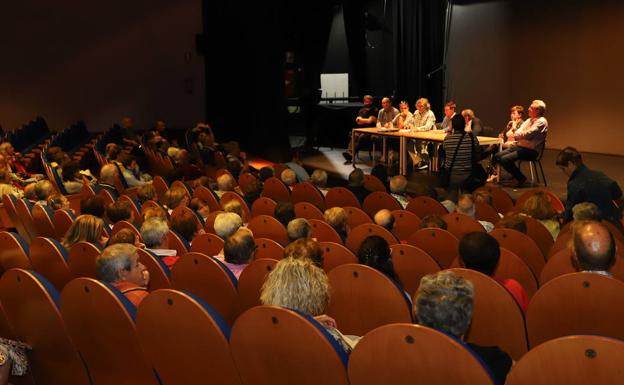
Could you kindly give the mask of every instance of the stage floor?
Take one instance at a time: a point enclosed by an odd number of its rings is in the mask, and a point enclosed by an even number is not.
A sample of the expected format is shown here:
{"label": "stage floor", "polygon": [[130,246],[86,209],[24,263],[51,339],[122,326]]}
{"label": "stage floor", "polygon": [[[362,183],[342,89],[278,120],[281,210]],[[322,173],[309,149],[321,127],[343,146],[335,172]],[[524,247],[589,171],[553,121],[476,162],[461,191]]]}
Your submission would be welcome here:
{"label": "stage floor", "polygon": [[[311,170],[318,168],[326,171],[332,180],[340,184],[345,183],[349,174],[353,169],[352,164],[344,165],[342,153],[345,149],[321,147],[316,151],[311,151],[301,157],[304,167]],[[600,170],[610,177],[617,181],[620,186],[624,188],[624,156],[583,153],[583,159],[585,164],[592,169]],[[547,188],[557,195],[565,199],[566,195],[567,176],[554,164],[560,150],[546,150],[542,159],[542,163],[548,184]],[[413,172],[408,169],[408,191],[411,185],[418,183],[430,183],[435,186],[437,179],[435,175],[430,175],[426,170]],[[514,199],[528,189],[534,187],[529,184],[520,189],[514,189],[510,187],[504,187],[510,177],[503,169],[503,184],[501,185]],[[362,159],[357,162],[356,166],[369,174],[373,165],[367,151],[361,151],[360,155]],[[522,169],[525,175],[530,179],[528,162],[523,162]],[[378,152],[375,159],[379,158]],[[542,182],[539,187],[544,187]]]}

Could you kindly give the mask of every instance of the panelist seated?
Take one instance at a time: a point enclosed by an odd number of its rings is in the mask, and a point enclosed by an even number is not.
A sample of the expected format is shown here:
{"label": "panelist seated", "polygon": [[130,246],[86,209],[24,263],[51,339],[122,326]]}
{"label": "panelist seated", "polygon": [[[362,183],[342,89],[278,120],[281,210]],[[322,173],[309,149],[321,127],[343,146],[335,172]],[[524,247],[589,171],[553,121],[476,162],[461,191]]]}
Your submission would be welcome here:
{"label": "panelist seated", "polygon": [[[421,98],[416,101],[416,110],[410,119],[409,117],[404,124],[404,127],[413,132],[428,131],[435,129],[435,116],[431,108],[429,101],[425,98]],[[427,142],[421,141],[415,141],[413,151],[409,151],[409,154],[415,166],[419,169],[424,169],[428,168],[429,151],[427,148]]]}
{"label": "panelist seated", "polygon": [[[379,113],[379,109],[373,105],[373,96],[369,95],[365,95],[363,99],[363,107],[359,111],[357,117],[355,118],[355,122],[359,128],[370,127],[374,127],[377,121],[377,117]],[[353,149],[351,139],[349,142],[347,151],[343,152],[342,154],[345,159],[345,165],[351,162],[353,154],[358,152],[361,146],[360,141],[362,135],[356,133],[353,138],[355,152]]]}
{"label": "panelist seated", "polygon": [[392,122],[392,126],[401,130],[406,129],[408,128],[404,126],[407,119],[412,118],[412,114],[409,110],[409,104],[405,101],[401,101],[399,107],[399,114],[394,118]]}

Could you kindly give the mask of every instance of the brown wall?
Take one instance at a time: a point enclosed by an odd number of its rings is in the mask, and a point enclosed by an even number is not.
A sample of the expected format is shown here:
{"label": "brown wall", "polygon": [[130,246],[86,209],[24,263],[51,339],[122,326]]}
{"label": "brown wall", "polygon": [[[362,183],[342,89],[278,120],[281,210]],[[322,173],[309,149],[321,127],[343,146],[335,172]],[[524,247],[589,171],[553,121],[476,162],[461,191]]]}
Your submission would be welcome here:
{"label": "brown wall", "polygon": [[138,128],[150,125],[157,119],[163,119],[171,125],[189,124],[201,120],[204,115],[204,90],[203,59],[197,56],[195,49],[195,34],[202,32],[201,0],[147,0],[92,2],[69,0],[50,2],[26,0],[3,4],[0,13],[0,123],[5,129],[17,127],[38,115],[45,117],[51,129],[60,129],[79,119],[84,119],[91,131],[101,131],[127,114],[133,117]]}
{"label": "brown wall", "polygon": [[624,84],[622,73],[624,66],[624,2],[612,1],[585,2],[581,1],[553,2],[529,0],[525,1],[498,1],[454,6],[448,54],[448,99],[456,100],[459,108],[472,108],[488,126],[503,128],[509,118],[509,107],[516,104],[528,107],[532,99],[543,99],[547,105],[547,116],[550,127],[547,144],[548,148],[562,148],[569,145],[577,147],[581,151],[624,155],[624,126],[621,122]]}

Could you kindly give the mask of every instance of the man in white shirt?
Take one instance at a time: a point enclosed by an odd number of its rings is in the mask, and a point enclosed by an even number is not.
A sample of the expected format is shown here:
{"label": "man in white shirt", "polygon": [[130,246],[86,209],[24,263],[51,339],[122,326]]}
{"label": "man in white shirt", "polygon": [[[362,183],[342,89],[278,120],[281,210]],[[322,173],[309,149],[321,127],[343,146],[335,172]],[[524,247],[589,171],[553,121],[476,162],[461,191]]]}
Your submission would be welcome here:
{"label": "man in white shirt", "polygon": [[[419,98],[416,103],[416,110],[411,119],[407,119],[404,125],[406,129],[410,129],[412,131],[426,131],[433,130],[435,126],[435,116],[433,112],[430,108],[430,104],[426,98]],[[410,151],[409,153],[415,166],[421,169],[426,169],[428,166],[428,160],[429,156],[427,148],[427,142],[421,141],[414,141],[414,152]]]}
{"label": "man in white shirt", "polygon": [[392,100],[388,97],[384,97],[381,103],[383,108],[379,112],[377,119],[376,128],[392,128],[392,122],[395,117],[399,114],[398,110],[392,106]]}

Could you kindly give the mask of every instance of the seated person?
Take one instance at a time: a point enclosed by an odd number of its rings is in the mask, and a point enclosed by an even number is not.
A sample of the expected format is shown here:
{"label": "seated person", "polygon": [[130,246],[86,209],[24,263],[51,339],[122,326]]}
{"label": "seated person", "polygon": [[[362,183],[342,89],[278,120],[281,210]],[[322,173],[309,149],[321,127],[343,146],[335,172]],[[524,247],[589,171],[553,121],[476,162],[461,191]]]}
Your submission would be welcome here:
{"label": "seated person", "polygon": [[258,179],[262,182],[263,182],[272,177],[274,177],[274,168],[270,166],[265,166],[260,169],[258,173]]}
{"label": "seated person", "polygon": [[396,128],[402,129],[407,128],[403,126],[405,122],[408,118],[410,119],[412,118],[412,114],[409,110],[409,106],[407,102],[405,101],[401,101],[399,105],[399,111],[400,111],[398,115],[396,115],[392,121],[392,126]]}
{"label": "seated person", "polygon": [[170,215],[176,207],[183,206],[187,206],[190,200],[188,195],[188,191],[182,186],[173,186],[166,191],[163,197],[163,205],[167,210]]}
{"label": "seated person", "polygon": [[105,245],[108,239],[104,235],[104,224],[103,220],[94,216],[86,214],[82,214],[76,218],[68,230],[61,242],[62,245],[68,250],[75,244],[82,241],[89,242],[101,247]]}
{"label": "seated person", "polygon": [[135,156],[128,154],[122,154],[118,157],[119,161],[120,167],[122,171],[122,175],[129,187],[136,187],[151,183],[152,177],[148,174],[141,172]]}
{"label": "seated person", "polygon": [[[374,127],[377,121],[377,117],[379,113],[379,109],[373,105],[373,97],[370,95],[365,95],[363,99],[363,108],[359,110],[358,115],[355,120],[358,127]],[[345,159],[345,164],[349,164],[351,161],[354,153],[357,153],[360,149],[360,140],[363,136],[360,134],[355,134],[353,139],[355,144],[355,152],[351,147],[352,142],[350,140],[347,151],[342,154]]]}
{"label": "seated person", "polygon": [[190,202],[189,207],[190,208],[198,214],[202,219],[204,221],[206,220],[210,213],[210,208],[206,202],[203,199],[195,197],[197,198],[192,198]]}
{"label": "seated person", "polygon": [[[414,299],[414,319],[421,325],[433,328],[457,339],[463,340],[469,328],[472,319],[474,296],[474,288],[472,283],[450,271],[441,271],[441,272],[423,277]],[[477,354],[490,370],[494,378],[496,384],[504,384],[507,375],[513,363],[509,355],[497,347],[485,347],[466,342],[467,347]]]}
{"label": "seated person", "polygon": [[451,132],[452,130],[451,122],[452,118],[456,115],[456,110],[457,106],[455,102],[454,101],[450,101],[444,104],[444,117],[442,123],[441,121],[440,129],[444,130],[446,132]]}
{"label": "seated person", "polygon": [[327,182],[328,176],[326,172],[326,171],[318,169],[317,169],[315,170],[314,170],[310,178],[310,182],[325,196],[326,195],[328,191],[327,186]]}
{"label": "seated person", "polygon": [[63,209],[70,210],[73,214],[73,210],[70,207],[70,203],[68,199],[66,197],[59,193],[55,193],[48,197],[47,204],[51,209],[55,211],[58,210]]}
{"label": "seated person", "polygon": [[284,184],[291,190],[297,182],[297,177],[294,171],[290,169],[285,169],[281,174],[281,179]]}
{"label": "seated person", "polygon": [[[225,241],[228,238],[237,231],[243,226],[242,218],[238,214],[232,213],[222,213],[217,215],[214,222],[213,226],[216,234]],[[224,250],[223,249],[216,255],[223,256]]]}
{"label": "seated person", "polygon": [[227,174],[220,175],[217,179],[217,186],[218,190],[215,192],[219,198],[226,192],[237,192],[235,188],[235,180],[231,175],[226,173]]}
{"label": "seated person", "polygon": [[145,220],[140,228],[141,236],[145,244],[146,250],[150,251],[160,258],[170,269],[178,260],[177,251],[169,248],[168,234],[169,230],[166,220],[158,217],[152,217]]}
{"label": "seated person", "polygon": [[494,278],[494,274],[499,263],[500,257],[500,249],[498,241],[493,237],[488,234],[479,232],[472,232],[467,234],[460,240],[459,249],[459,255],[461,263],[467,268],[480,272],[495,279],[500,284],[512,295],[525,314],[528,307],[529,299],[524,289],[520,283],[513,279],[503,278]]}
{"label": "seated person", "polygon": [[236,232],[225,240],[223,251],[223,256],[219,255],[215,256],[215,258],[221,261],[234,275],[238,279],[243,271],[253,259],[256,248],[257,248],[251,231],[245,228],[239,228]]}
{"label": "seated person", "polygon": [[597,205],[593,203],[587,202],[583,202],[577,204],[572,207],[572,213],[574,222],[575,221],[587,220],[592,221],[601,221],[601,214],[599,209]]}
{"label": "seated person", "polygon": [[323,257],[323,250],[318,242],[308,237],[309,238],[301,238],[288,244],[284,250],[283,258],[306,258],[310,260],[318,267],[322,268],[324,260]]}
{"label": "seated person", "polygon": [[297,182],[304,182],[309,180],[310,176],[306,170],[302,165],[299,155],[299,151],[293,151],[292,161],[286,163],[286,166],[293,171],[296,175]]}
{"label": "seated person", "polygon": [[258,180],[254,180],[244,186],[243,189],[244,198],[249,208],[251,208],[256,200],[261,197],[263,188],[262,182]]}
{"label": "seated person", "polygon": [[294,205],[290,202],[278,202],[274,211],[274,217],[286,228],[290,222],[295,218]]}
{"label": "seated person", "polygon": [[82,175],[80,173],[80,166],[78,161],[72,160],[63,165],[63,168],[61,174],[64,190],[69,194],[77,194],[81,192],[84,183]]}
{"label": "seated person", "polygon": [[100,174],[100,178],[99,183],[96,185],[101,189],[107,190],[112,196],[115,200],[119,198],[120,194],[116,186],[119,180],[119,172],[117,168],[114,164],[107,164],[102,167]]}
{"label": "seated person", "polygon": [[137,188],[137,198],[138,202],[142,205],[149,200],[158,202],[158,196],[155,188],[152,183],[147,183]]}
{"label": "seated person", "polygon": [[387,241],[383,237],[372,235],[365,239],[360,246],[357,253],[358,261],[361,264],[369,266],[382,273],[393,281],[401,288],[401,284],[399,278],[394,269],[391,257],[391,251]]}
{"label": "seated person", "polygon": [[115,244],[124,243],[133,245],[138,248],[143,247],[135,233],[131,229],[123,228],[111,236],[108,241],[107,246],[110,246]]}
{"label": "seated person", "polygon": [[554,209],[550,200],[546,194],[542,192],[537,192],[528,199],[527,199],[522,208],[523,213],[537,220],[544,225],[555,241],[560,231],[560,224],[557,218],[557,214]]}
{"label": "seated person", "polygon": [[221,206],[224,212],[230,212],[235,213],[241,217],[241,218],[245,219],[244,211],[241,202],[235,199],[226,202],[225,203],[221,202]]}
{"label": "seated person", "polygon": [[526,220],[523,214],[509,214],[500,219],[495,228],[506,228],[518,231],[524,234],[527,234],[527,229]]}
{"label": "seated person", "polygon": [[609,271],[615,263],[616,253],[615,239],[607,227],[600,222],[582,221],[573,227],[573,261],[578,271],[590,272],[611,277],[612,275]]}
{"label": "seated person", "polygon": [[286,258],[279,261],[273,270],[268,274],[261,290],[260,302],[264,305],[279,306],[299,312],[309,317],[313,317],[324,326],[334,339],[338,342],[345,352],[350,353],[355,344],[349,340],[338,331],[336,321],[324,314],[329,303],[330,295],[329,281],[324,271],[307,258]]}
{"label": "seated person", "polygon": [[96,195],[91,197],[81,199],[80,204],[80,214],[87,214],[92,215],[98,218],[103,219],[105,214],[105,203],[104,199],[100,196]]}
{"label": "seated person", "polygon": [[14,186],[11,181],[10,172],[5,169],[0,169],[0,201],[4,194],[11,195],[17,198],[21,198],[24,194],[24,191]]}
{"label": "seated person", "polygon": [[448,225],[440,216],[433,214],[426,216],[422,218],[421,227],[420,226],[421,229],[428,228],[437,228],[441,229],[446,230],[448,229]]}
{"label": "seated person", "polygon": [[382,209],[377,212],[374,217],[374,223],[386,229],[391,232],[394,230],[395,220],[393,216],[391,211],[387,209]]}
{"label": "seated person", "polygon": [[127,221],[131,223],[135,222],[134,214],[128,201],[118,200],[111,204],[106,207],[106,217],[110,224],[114,225],[116,223],[120,221]]}
{"label": "seated person", "polygon": [[169,174],[169,180],[174,181],[178,180],[189,181],[193,180],[198,178],[204,174],[203,170],[195,164],[190,162],[192,160],[188,151],[184,149],[180,149],[174,154],[173,159],[174,167],[173,171]]}
{"label": "seated person", "polygon": [[31,204],[35,204],[37,201],[37,197],[35,191],[35,183],[31,183],[31,184],[26,185],[23,190],[24,198],[28,200]]}
{"label": "seated person", "polygon": [[[456,212],[463,214],[471,218],[476,220],[476,208],[471,194],[462,194],[459,199],[456,208]],[[492,223],[485,221],[477,220],[484,228],[488,233],[494,229],[494,225]]]}
{"label": "seated person", "polygon": [[472,132],[476,136],[480,136],[483,132],[483,126],[481,120],[477,117],[475,115],[474,111],[470,109],[466,109],[461,112],[461,114],[464,118],[466,123],[465,128],[465,132]]}
{"label": "seated person", "polygon": [[407,180],[404,176],[400,175],[395,175],[390,181],[390,188],[391,194],[401,205],[404,210],[410,202],[411,198],[406,192],[407,186]]}
{"label": "seated person", "polygon": [[114,143],[108,143],[105,148],[105,159],[111,162],[115,161],[121,153],[122,149],[121,148],[118,144]]}
{"label": "seated person", "polygon": [[35,194],[37,197],[37,203],[44,206],[47,205],[47,200],[49,196],[56,192],[54,185],[48,180],[42,180],[35,183]]}
{"label": "seated person", "polygon": [[165,221],[167,221],[169,217],[168,216],[165,210],[160,206],[152,206],[144,209],[143,209],[142,213],[143,221],[145,221],[151,218],[159,218]]}
{"label": "seated person", "polygon": [[347,221],[348,217],[346,210],[341,207],[332,207],[334,208],[327,209],[324,213],[324,218],[325,222],[335,229],[338,234],[341,238],[344,245],[348,236],[349,228]]}
{"label": "seated person", "polygon": [[199,221],[193,212],[186,211],[175,212],[171,217],[171,229],[173,230],[189,243],[189,246],[195,237],[196,236],[204,233],[204,231],[199,224]]}
{"label": "seated person", "polygon": [[145,267],[140,261],[135,246],[128,244],[116,244],[106,248],[96,260],[96,269],[99,279],[110,284],[122,292],[121,293],[137,308],[141,302],[149,293],[147,289],[149,281],[149,273]]}
{"label": "seated person", "polygon": [[[416,110],[412,116],[405,121],[404,128],[416,132],[433,130],[435,127],[435,117],[427,98],[421,98],[416,101]],[[416,140],[414,143],[414,150],[408,152],[415,167],[419,169],[425,169],[428,167],[429,153],[427,141]]]}
{"label": "seated person", "polygon": [[295,218],[288,223],[287,228],[287,232],[288,238],[291,243],[297,240],[302,239],[306,239],[311,238],[312,228],[308,221],[304,218]]}
{"label": "seated person", "polygon": [[356,168],[349,174],[348,179],[348,184],[347,189],[351,191],[356,197],[361,205],[363,202],[370,192],[364,187],[365,177],[364,173],[360,168]]}

